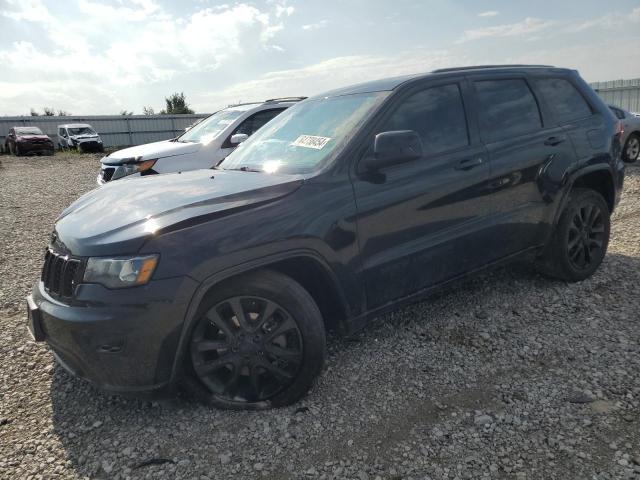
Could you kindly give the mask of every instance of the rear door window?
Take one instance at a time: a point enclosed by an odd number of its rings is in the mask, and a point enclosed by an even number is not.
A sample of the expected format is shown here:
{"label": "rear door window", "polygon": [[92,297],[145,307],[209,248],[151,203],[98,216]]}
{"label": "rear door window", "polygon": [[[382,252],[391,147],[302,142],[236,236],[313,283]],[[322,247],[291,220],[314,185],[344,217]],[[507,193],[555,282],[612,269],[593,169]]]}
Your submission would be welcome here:
{"label": "rear door window", "polygon": [[281,108],[279,109],[270,109],[261,111],[249,117],[238,127],[234,133],[239,134],[246,134],[250,136],[272,119],[286,109]]}
{"label": "rear door window", "polygon": [[424,154],[428,156],[453,150],[469,145],[469,139],[465,111],[460,90],[457,84],[432,87],[411,95],[401,103],[384,125],[379,131],[412,130],[418,133],[422,141]]}
{"label": "rear door window", "polygon": [[549,78],[545,79],[537,79],[536,86],[549,110],[559,124],[563,124],[590,116],[592,112],[591,108],[584,98],[574,85],[565,79],[557,78]]}
{"label": "rear door window", "polygon": [[475,82],[479,109],[479,118],[483,139],[488,142],[492,142],[533,132],[542,128],[542,123],[539,109],[533,93],[524,79],[501,79],[497,80],[483,80]]}

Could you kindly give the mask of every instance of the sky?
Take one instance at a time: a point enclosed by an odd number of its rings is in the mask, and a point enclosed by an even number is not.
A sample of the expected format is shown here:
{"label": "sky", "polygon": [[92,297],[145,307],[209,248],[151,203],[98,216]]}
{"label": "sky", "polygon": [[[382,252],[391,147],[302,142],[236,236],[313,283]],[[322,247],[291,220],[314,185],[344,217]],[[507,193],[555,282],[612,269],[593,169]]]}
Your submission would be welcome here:
{"label": "sky", "polygon": [[0,0],[0,115],[18,115],[48,107],[78,115],[118,114],[122,109],[141,114],[144,105],[159,110],[164,107],[164,98],[174,92],[184,92],[191,107],[197,112],[208,113],[232,103],[253,101],[282,96],[312,95],[341,86],[391,76],[430,71],[437,68],[477,64],[538,63],[575,68],[589,81],[640,78],[640,0],[541,0],[531,1],[509,0],[390,0],[266,0],[234,3],[205,0]]}

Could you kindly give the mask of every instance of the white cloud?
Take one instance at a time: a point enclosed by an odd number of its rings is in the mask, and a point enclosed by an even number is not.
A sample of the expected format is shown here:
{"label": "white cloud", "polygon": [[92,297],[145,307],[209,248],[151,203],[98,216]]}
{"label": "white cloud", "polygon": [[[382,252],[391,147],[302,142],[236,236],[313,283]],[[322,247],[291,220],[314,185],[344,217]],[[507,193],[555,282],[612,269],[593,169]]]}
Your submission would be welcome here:
{"label": "white cloud", "polygon": [[527,17],[522,21],[509,24],[504,24],[468,30],[464,31],[463,36],[456,42],[459,43],[489,38],[520,36],[531,34],[547,29],[555,25],[556,21],[537,19],[538,18]]}
{"label": "white cloud", "polygon": [[322,20],[311,24],[306,24],[301,27],[303,30],[310,31],[318,30],[326,27],[328,23],[326,20]]}
{"label": "white cloud", "polygon": [[[47,78],[47,91],[52,100],[44,104],[84,114],[74,104],[64,104],[68,85],[84,85],[83,92],[90,92],[89,84],[98,91],[112,91],[116,89],[133,89],[156,82],[168,81],[178,75],[211,72],[240,56],[250,58],[268,51],[284,51],[283,47],[272,42],[283,29],[284,18],[291,10],[279,3],[279,19],[274,7],[265,11],[244,3],[223,7],[203,8],[187,16],[171,16],[152,0],[122,0],[115,4],[103,4],[95,0],[79,0],[79,8],[84,14],[76,17],[56,16],[39,0],[11,0],[6,9],[0,8],[0,16],[21,22],[28,21],[38,23],[50,41],[45,47],[38,47],[32,42],[21,40],[0,47],[0,78],[7,79],[5,72],[11,72],[13,77],[24,79],[16,84],[5,81],[3,95],[3,114],[29,111],[23,103],[25,96],[24,83],[42,85],[33,79]],[[89,111],[105,112],[105,104],[111,111],[113,103],[93,99],[94,105]]]}
{"label": "white cloud", "polygon": [[481,17],[485,18],[498,16],[500,13],[499,11],[491,10],[492,11],[487,11],[479,13],[477,17]]}
{"label": "white cloud", "polygon": [[608,29],[620,27],[626,24],[631,24],[640,23],[640,7],[634,9],[628,14],[612,13],[599,17],[576,23],[570,23],[565,27],[564,31],[570,33],[577,33],[594,28],[603,28]]}
{"label": "white cloud", "polygon": [[309,96],[342,86],[368,81],[375,79],[423,72],[444,67],[469,64],[469,60],[463,56],[456,56],[446,51],[415,50],[403,55],[382,56],[374,55],[352,55],[333,58],[299,68],[272,72],[263,75],[257,79],[240,83],[216,92],[194,98],[205,110],[212,111],[229,103],[230,99],[234,101],[255,101],[267,98],[296,95]]}

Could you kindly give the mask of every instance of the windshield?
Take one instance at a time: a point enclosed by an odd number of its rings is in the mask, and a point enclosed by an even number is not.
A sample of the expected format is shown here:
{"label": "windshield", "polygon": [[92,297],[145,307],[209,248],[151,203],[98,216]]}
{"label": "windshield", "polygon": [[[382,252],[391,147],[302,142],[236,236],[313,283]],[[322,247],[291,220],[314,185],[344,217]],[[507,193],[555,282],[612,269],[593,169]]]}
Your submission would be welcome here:
{"label": "windshield", "polygon": [[209,143],[246,111],[256,106],[254,105],[245,105],[241,106],[233,107],[221,110],[198,123],[178,138],[179,142]]}
{"label": "windshield", "polygon": [[299,174],[312,172],[331,159],[347,141],[368,114],[387,96],[389,92],[377,92],[307,100],[293,106],[268,123],[245,142],[220,164],[218,168],[229,169],[256,170],[271,173]]}
{"label": "windshield", "polygon": [[73,128],[69,128],[67,129],[70,136],[85,135],[95,135],[96,133],[92,128],[88,127],[75,127]]}
{"label": "windshield", "polygon": [[41,135],[44,133],[37,127],[19,127],[14,129],[17,135]]}

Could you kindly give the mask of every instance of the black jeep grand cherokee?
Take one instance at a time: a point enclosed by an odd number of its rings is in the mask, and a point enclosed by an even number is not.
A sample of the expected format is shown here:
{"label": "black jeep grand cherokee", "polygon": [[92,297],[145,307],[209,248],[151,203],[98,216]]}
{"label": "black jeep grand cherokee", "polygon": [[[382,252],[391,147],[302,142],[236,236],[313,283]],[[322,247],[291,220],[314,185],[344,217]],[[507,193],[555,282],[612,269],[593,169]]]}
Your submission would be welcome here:
{"label": "black jeep grand cherokee", "polygon": [[30,329],[36,340],[46,340],[63,367],[105,389],[120,392],[159,392],[183,382],[214,406],[229,408],[260,408],[290,404],[304,395],[324,365],[326,327],[348,332],[363,326],[373,316],[416,299],[440,284],[497,263],[528,255],[546,272],[567,281],[579,281],[591,275],[603,260],[609,239],[610,215],[619,199],[623,181],[619,126],[611,112],[575,71],[543,66],[498,66],[439,70],[428,74],[376,81],[331,92],[300,102],[267,124],[215,169],[146,177],[125,182],[115,182],[85,195],[62,213],[55,226],[41,278],[28,299]]}

